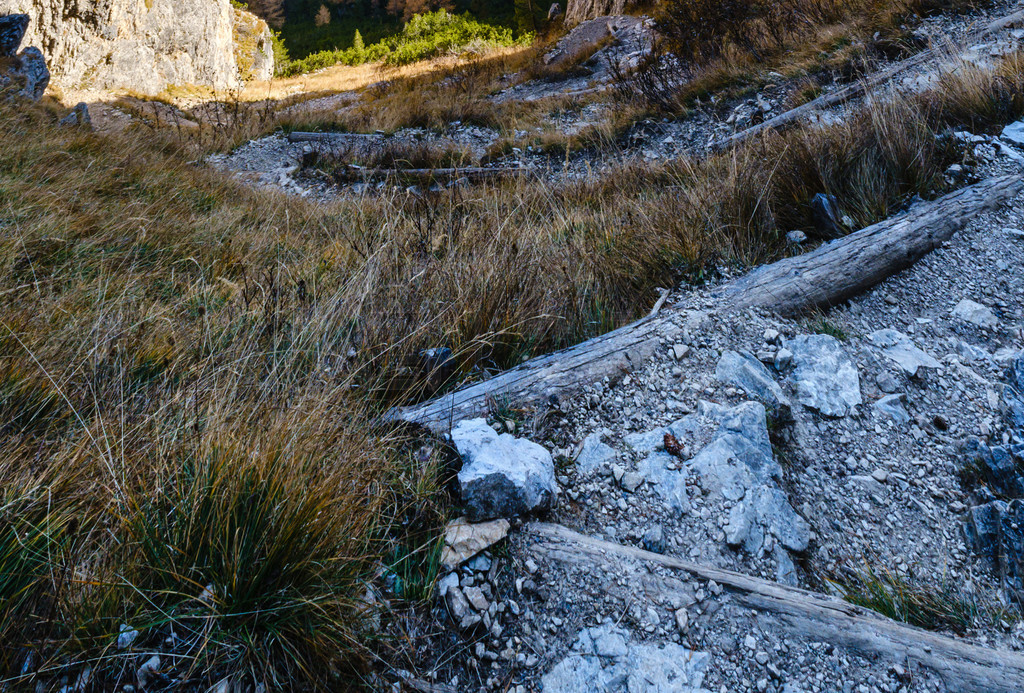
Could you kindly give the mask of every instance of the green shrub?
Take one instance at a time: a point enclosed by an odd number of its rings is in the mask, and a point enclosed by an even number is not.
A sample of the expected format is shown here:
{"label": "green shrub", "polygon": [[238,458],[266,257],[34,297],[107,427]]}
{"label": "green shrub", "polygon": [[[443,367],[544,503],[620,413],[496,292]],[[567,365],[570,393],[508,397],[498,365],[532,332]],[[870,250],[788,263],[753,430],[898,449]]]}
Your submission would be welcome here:
{"label": "green shrub", "polygon": [[511,29],[479,22],[469,14],[452,14],[442,10],[416,15],[405,25],[399,34],[365,46],[361,36],[357,31],[351,47],[317,52],[302,59],[285,63],[279,67],[281,74],[292,75],[313,71],[336,65],[357,65],[370,62],[384,61],[388,65],[399,66],[449,53],[459,53],[529,43],[534,38],[531,33],[516,40]]}

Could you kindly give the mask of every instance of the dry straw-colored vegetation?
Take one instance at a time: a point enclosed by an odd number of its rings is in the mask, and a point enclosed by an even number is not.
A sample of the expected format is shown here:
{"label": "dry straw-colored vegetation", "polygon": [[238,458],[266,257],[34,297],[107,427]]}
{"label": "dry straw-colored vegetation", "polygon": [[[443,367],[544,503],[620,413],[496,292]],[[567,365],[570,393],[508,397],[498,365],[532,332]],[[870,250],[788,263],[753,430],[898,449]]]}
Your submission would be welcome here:
{"label": "dry straw-colored vegetation", "polygon": [[[228,674],[276,686],[353,686],[369,662],[395,645],[366,625],[381,607],[371,592],[387,587],[391,604],[425,597],[436,565],[437,531],[451,505],[442,493],[441,460],[372,421],[383,408],[608,330],[647,311],[658,286],[704,277],[721,263],[756,263],[788,252],[780,238],[793,227],[811,230],[806,202],[817,192],[833,193],[858,226],[887,215],[913,196],[940,192],[944,168],[962,155],[941,132],[952,125],[988,129],[1023,112],[1024,61],[1012,55],[995,74],[965,67],[927,96],[881,106],[831,128],[808,128],[765,139],[705,160],[619,170],[610,176],[554,186],[528,177],[420,196],[396,192],[320,205],[248,188],[192,163],[197,149],[143,126],[110,136],[55,125],[53,113],[0,99],[0,268],[0,635],[1,677],[19,686],[77,676],[87,665],[102,690],[132,683],[142,653],[162,652],[161,676],[204,688]],[[423,348],[451,347],[458,363],[449,383],[430,376]],[[140,631],[131,651],[116,647],[121,623]]]}

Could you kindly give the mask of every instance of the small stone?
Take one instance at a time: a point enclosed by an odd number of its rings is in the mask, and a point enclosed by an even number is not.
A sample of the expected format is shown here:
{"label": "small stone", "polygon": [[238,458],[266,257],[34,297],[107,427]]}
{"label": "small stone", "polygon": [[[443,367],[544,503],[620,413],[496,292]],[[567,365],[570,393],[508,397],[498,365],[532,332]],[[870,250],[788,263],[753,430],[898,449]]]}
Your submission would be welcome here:
{"label": "small stone", "polygon": [[674,344],[672,348],[672,353],[675,360],[681,360],[685,358],[689,353],[690,347],[684,344]]}
{"label": "small stone", "polygon": [[158,655],[154,655],[141,665],[136,673],[137,682],[139,686],[145,688],[151,680],[159,671],[161,663],[161,659]]}
{"label": "small stone", "polygon": [[58,125],[64,127],[78,126],[86,128],[91,127],[91,119],[87,103],[81,102],[76,105],[72,111],[58,122]]}
{"label": "small stone", "polygon": [[792,351],[786,348],[781,348],[776,354],[774,360],[774,366],[777,370],[782,371],[788,368],[792,365],[793,355]]}
{"label": "small stone", "polygon": [[616,459],[617,455],[615,450],[602,441],[602,433],[594,433],[585,438],[579,454],[576,459],[577,470],[585,474],[604,468],[607,464]]}
{"label": "small stone", "polygon": [[993,328],[998,326],[999,321],[994,312],[988,307],[969,299],[965,298],[958,303],[952,310],[952,315],[957,318],[963,321],[982,328]]}
{"label": "small stone", "polygon": [[450,587],[445,596],[445,600],[448,610],[453,622],[462,630],[468,630],[474,627],[481,622],[481,617],[475,613],[471,605],[463,591],[457,587]]}
{"label": "small stone", "polygon": [[1001,137],[1005,140],[1013,144],[1020,146],[1024,146],[1024,120],[1012,123],[1004,128],[1001,133]]}
{"label": "small stone", "polygon": [[803,231],[797,230],[787,232],[786,236],[787,242],[793,245],[800,245],[807,241],[807,235]]}
{"label": "small stone", "polygon": [[876,384],[881,391],[887,393],[896,393],[899,387],[898,383],[893,375],[887,372],[881,372],[876,378]]}
{"label": "small stone", "polygon": [[117,650],[123,650],[128,649],[140,634],[137,630],[133,629],[127,624],[121,624],[119,634],[117,638]]}
{"label": "small stone", "polygon": [[445,530],[444,538],[445,544],[442,550],[441,562],[444,567],[451,569],[461,564],[485,549],[502,540],[507,534],[510,527],[508,520],[502,519],[479,523],[471,523],[465,518],[460,518],[448,524]]}
{"label": "small stone", "polygon": [[817,234],[824,238],[836,238],[844,234],[842,216],[839,210],[837,198],[832,194],[817,193],[811,201],[811,217]]}
{"label": "small stone", "polygon": [[900,394],[889,394],[876,401],[872,406],[875,411],[879,413],[890,417],[899,424],[904,424],[910,422],[910,416],[903,405],[904,395]]}
{"label": "small stone", "polygon": [[635,492],[639,487],[643,481],[643,477],[636,472],[627,472],[622,475],[620,483],[623,489],[631,493]]}
{"label": "small stone", "polygon": [[879,468],[875,470],[871,473],[871,477],[877,481],[881,483],[885,483],[890,475],[887,470]]}
{"label": "small stone", "polygon": [[688,630],[688,611],[684,607],[676,610],[674,614],[677,627],[680,633],[685,635]]}
{"label": "small stone", "polygon": [[742,389],[748,396],[762,404],[775,415],[785,419],[789,417],[791,410],[791,404],[779,385],[775,382],[770,373],[756,357],[748,352],[739,352],[730,350],[723,353],[716,367],[715,376],[720,382]]}
{"label": "small stone", "polygon": [[486,611],[489,607],[489,603],[481,588],[477,586],[473,586],[463,590],[465,596],[467,600],[473,608],[480,612]]}
{"label": "small stone", "polygon": [[487,520],[524,514],[550,508],[557,493],[553,460],[550,453],[540,445],[524,439],[518,439],[509,434],[499,434],[489,427],[484,419],[461,421],[451,432],[451,439],[463,460],[463,466],[457,475],[463,501],[470,521]]}
{"label": "small stone", "polygon": [[643,547],[648,551],[659,554],[665,553],[666,547],[663,528],[661,524],[655,524],[646,531],[643,537],[642,542]]}
{"label": "small stone", "polygon": [[762,666],[767,664],[769,660],[769,655],[764,651],[758,651],[755,655],[755,659],[757,663],[762,665]]}

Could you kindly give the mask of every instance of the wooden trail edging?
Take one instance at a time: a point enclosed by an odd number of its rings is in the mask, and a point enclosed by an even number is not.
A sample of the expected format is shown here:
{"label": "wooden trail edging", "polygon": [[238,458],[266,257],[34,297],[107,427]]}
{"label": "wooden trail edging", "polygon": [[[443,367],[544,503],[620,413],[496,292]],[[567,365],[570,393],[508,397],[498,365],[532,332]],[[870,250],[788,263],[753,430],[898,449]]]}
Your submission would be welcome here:
{"label": "wooden trail edging", "polygon": [[[877,86],[893,79],[901,74],[933,60],[940,54],[935,49],[928,49],[864,79],[846,86],[834,92],[822,96],[749,128],[717,140],[708,147],[712,152],[730,147],[769,131],[780,131],[792,126],[818,112],[844,103],[860,96]],[[997,32],[1024,21],[1024,9],[992,21],[980,30],[964,40],[966,46],[986,38]]]}
{"label": "wooden trail edging", "polygon": [[[918,206],[909,213],[879,223],[833,241],[810,252],[767,265],[722,287],[716,294],[720,302],[719,311],[737,311],[749,308],[763,308],[791,316],[810,309],[832,307],[907,267],[945,241],[978,214],[1015,197],[1024,187],[1024,181],[1018,174],[989,179]],[[494,398],[504,398],[521,406],[542,403],[553,397],[563,397],[605,377],[617,377],[633,369],[653,354],[663,339],[671,340],[681,333],[686,316],[681,309],[667,305],[658,313],[569,348],[530,360],[496,376],[426,402],[392,410],[387,418],[420,424],[442,434],[460,420],[485,415]]]}
{"label": "wooden trail edging", "polygon": [[[864,655],[899,663],[919,664],[941,675],[949,691],[988,693],[1019,693],[1024,690],[1024,655],[1018,652],[986,648],[893,621],[877,613],[842,600],[727,570],[719,569],[586,536],[558,524],[535,523],[525,526],[524,535],[530,543],[526,550],[543,560],[584,567],[595,574],[617,575],[616,562],[627,560],[683,572],[722,585],[734,601],[745,607],[768,613],[793,635],[804,639],[834,644]],[[662,602],[671,602],[679,581],[657,579],[643,582],[646,593]]]}

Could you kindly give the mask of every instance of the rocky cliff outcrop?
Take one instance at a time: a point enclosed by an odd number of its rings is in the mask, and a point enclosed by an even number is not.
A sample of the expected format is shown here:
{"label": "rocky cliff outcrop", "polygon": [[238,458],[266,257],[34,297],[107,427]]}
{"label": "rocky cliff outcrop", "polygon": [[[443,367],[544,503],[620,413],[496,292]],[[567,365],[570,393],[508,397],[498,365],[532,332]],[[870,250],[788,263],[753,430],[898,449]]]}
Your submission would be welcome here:
{"label": "rocky cliff outcrop", "polygon": [[19,53],[18,51],[29,24],[29,16],[22,14],[0,16],[0,92],[7,97],[11,95],[37,100],[41,98],[50,80],[50,74],[42,54],[37,47],[28,47]]}
{"label": "rocky cliff outcrop", "polygon": [[565,25],[573,26],[587,20],[604,16],[624,14],[636,4],[635,0],[568,0],[565,15]]}
{"label": "rocky cliff outcrop", "polygon": [[271,36],[266,24],[251,15],[232,6],[228,0],[0,0],[0,14],[23,12],[32,19],[24,43],[39,47],[51,69],[54,83],[65,89],[96,88],[123,88],[149,93],[159,92],[169,85],[193,84],[218,88],[234,88],[249,79],[269,78],[273,71]]}

